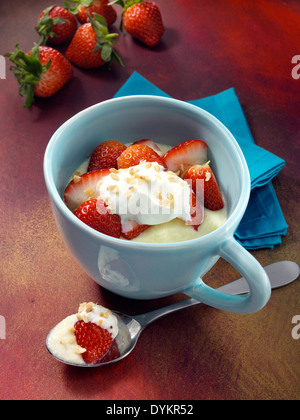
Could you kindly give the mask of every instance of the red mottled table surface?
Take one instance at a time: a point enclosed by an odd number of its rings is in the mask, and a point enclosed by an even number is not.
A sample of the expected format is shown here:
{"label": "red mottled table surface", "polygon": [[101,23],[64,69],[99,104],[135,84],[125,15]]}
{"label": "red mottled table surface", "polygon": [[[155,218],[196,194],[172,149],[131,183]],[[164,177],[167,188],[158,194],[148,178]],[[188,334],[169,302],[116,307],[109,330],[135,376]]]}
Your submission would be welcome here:
{"label": "red mottled table surface", "polygon": [[[78,369],[60,364],[49,355],[45,347],[45,339],[50,328],[66,316],[75,312],[80,302],[92,300],[117,310],[137,314],[180,300],[183,296],[177,295],[157,301],[137,302],[118,297],[102,289],[81,270],[62,241],[53,219],[43,178],[42,165],[44,151],[53,132],[66,120],[82,109],[112,97],[135,70],[161,89],[178,99],[189,100],[215,94],[230,87],[235,88],[257,144],[285,159],[287,164],[273,182],[289,228],[279,247],[252,252],[262,265],[285,259],[299,261],[299,199],[300,79],[292,78],[292,58],[300,53],[300,6],[298,1],[251,0],[157,0],[163,15],[166,31],[160,45],[152,50],[134,41],[128,35],[120,36],[118,50],[126,63],[124,69],[115,64],[110,72],[106,67],[86,72],[75,67],[74,79],[56,96],[47,100],[40,100],[29,110],[23,108],[24,100],[19,97],[17,85],[6,61],[6,79],[0,80],[1,254],[0,313],[1,326],[0,349],[0,399],[114,399],[118,400],[177,399],[300,399],[300,341],[292,337],[292,318],[300,312],[300,292],[299,281],[273,292],[270,302],[259,313],[242,316],[223,312],[201,305],[176,313],[153,324],[145,330],[134,352],[126,359],[114,365],[92,370]],[[40,11],[52,3],[46,0],[15,0],[10,2],[0,0],[0,55],[13,50],[17,41],[24,50],[30,50],[37,37],[34,29]],[[226,261],[220,260],[206,278],[214,286],[239,278],[238,274]],[[119,17],[114,29],[118,31],[121,8],[117,6]]]}

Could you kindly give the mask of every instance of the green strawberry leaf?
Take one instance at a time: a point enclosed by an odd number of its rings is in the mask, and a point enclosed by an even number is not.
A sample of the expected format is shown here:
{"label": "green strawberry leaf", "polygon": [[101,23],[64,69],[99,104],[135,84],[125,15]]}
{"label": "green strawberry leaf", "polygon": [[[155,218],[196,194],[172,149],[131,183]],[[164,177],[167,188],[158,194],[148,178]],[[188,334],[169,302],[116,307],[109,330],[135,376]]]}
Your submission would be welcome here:
{"label": "green strawberry leaf", "polygon": [[49,37],[54,38],[57,36],[55,32],[54,33],[52,29],[54,25],[60,25],[66,22],[67,22],[67,20],[59,17],[50,18],[49,13],[55,6],[54,5],[45,9],[44,14],[39,20],[38,22],[38,26],[35,28],[37,32],[40,36],[40,38],[38,42],[38,45],[46,45],[47,42]]}
{"label": "green strawberry leaf", "polygon": [[88,14],[88,19],[91,23],[94,30],[96,34],[97,43],[93,51],[101,50],[101,56],[103,61],[109,63],[109,68],[115,58],[121,66],[125,66],[124,65],[121,59],[115,51],[114,52],[113,45],[116,43],[115,38],[119,35],[116,33],[110,33],[108,29],[106,21],[104,17],[94,12],[93,18]]}
{"label": "green strawberry leaf", "polygon": [[[64,4],[65,8],[75,15],[78,14],[78,7],[81,6],[88,7],[92,5],[93,1],[93,0],[64,0]],[[71,1],[71,3],[69,2]],[[75,6],[74,4],[75,2]]]}
{"label": "green strawberry leaf", "polygon": [[16,52],[10,52],[4,55],[16,66],[12,66],[10,69],[16,78],[19,85],[19,93],[21,96],[26,98],[25,108],[30,107],[34,101],[34,87],[40,80],[41,74],[45,72],[50,68],[51,64],[51,59],[46,65],[42,65],[39,59],[39,45],[35,44],[30,53],[30,55],[26,54],[20,49],[17,43],[15,47]]}

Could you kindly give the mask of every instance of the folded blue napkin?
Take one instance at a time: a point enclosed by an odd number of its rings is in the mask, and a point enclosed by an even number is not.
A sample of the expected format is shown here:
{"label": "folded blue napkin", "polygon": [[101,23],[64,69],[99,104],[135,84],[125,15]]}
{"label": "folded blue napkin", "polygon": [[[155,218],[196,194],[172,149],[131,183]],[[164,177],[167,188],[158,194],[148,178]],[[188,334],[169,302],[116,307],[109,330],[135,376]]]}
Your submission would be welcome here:
{"label": "folded blue napkin", "polygon": [[[241,106],[234,89],[232,88],[216,95],[200,99],[186,101],[209,112],[221,121],[235,137],[243,152],[248,165],[251,179],[251,193],[249,203],[244,216],[235,234],[236,239],[247,249],[271,248],[281,243],[281,237],[287,234],[287,225],[271,181],[278,174],[285,164],[284,160],[256,145],[253,138]],[[113,97],[140,95],[152,95],[170,97],[170,96],[152,84],[138,73],[134,72],[126,82]]]}

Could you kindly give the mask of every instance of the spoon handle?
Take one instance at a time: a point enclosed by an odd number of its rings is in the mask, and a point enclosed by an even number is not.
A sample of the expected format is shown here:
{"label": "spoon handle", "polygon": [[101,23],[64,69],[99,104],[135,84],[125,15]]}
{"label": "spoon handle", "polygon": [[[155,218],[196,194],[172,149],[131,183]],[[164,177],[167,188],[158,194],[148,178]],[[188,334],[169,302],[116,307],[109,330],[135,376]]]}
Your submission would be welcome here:
{"label": "spoon handle", "polygon": [[169,314],[185,308],[198,304],[202,303],[194,298],[190,298],[173,304],[168,306],[164,307],[158,309],[141,315],[135,316],[135,318],[140,324],[142,328],[143,329],[154,321],[160,318]]}
{"label": "spoon handle", "polygon": [[[264,267],[265,270],[269,277],[272,289],[278,288],[288,284],[295,280],[299,275],[299,266],[297,263],[290,261],[280,261]],[[194,298],[190,298],[176,303],[141,315],[135,316],[135,318],[140,324],[143,329],[154,321],[164,316],[182,309],[202,303]],[[222,292],[234,295],[248,293],[249,289],[245,278],[241,278],[216,289]]]}

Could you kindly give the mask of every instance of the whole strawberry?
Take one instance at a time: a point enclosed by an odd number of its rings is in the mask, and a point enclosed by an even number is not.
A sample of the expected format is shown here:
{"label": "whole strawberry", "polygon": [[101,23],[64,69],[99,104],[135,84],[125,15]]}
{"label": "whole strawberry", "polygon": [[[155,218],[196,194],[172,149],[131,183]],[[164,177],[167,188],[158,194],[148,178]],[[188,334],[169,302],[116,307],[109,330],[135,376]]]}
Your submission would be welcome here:
{"label": "whole strawberry", "polygon": [[124,2],[123,0],[117,0],[114,2],[120,5],[124,8],[122,16],[122,26],[130,35],[150,47],[156,46],[159,42],[164,33],[164,25],[162,19],[161,13],[157,5],[153,1],[135,0],[128,0]]}
{"label": "whole strawberry", "polygon": [[26,98],[25,108],[30,107],[34,101],[34,96],[43,98],[50,97],[59,91],[73,76],[73,68],[69,61],[59,52],[51,47],[34,45],[31,51],[27,54],[22,51],[17,44],[15,52],[7,53],[6,56],[16,65],[11,67],[11,70],[15,76],[19,84],[19,91],[20,95]]}
{"label": "whole strawberry", "polygon": [[39,21],[36,30],[40,36],[39,45],[45,45],[48,41],[53,44],[61,44],[70,41],[73,37],[76,31],[77,27],[77,22],[75,16],[69,11],[64,8],[57,6],[50,6],[41,13]]}
{"label": "whole strawberry", "polygon": [[119,35],[116,33],[109,33],[105,19],[101,16],[95,13],[93,18],[89,18],[90,22],[84,24],[78,28],[66,52],[66,56],[70,62],[81,68],[88,69],[99,67],[106,63],[111,64],[115,58],[121,65],[123,65],[122,61],[113,48],[115,41],[113,39]]}
{"label": "whole strawberry", "polygon": [[112,25],[116,21],[117,17],[116,10],[112,6],[108,4],[110,0],[92,0],[90,6],[84,6],[83,4],[79,4],[78,7],[77,18],[80,23],[83,24],[88,22],[88,15],[92,16],[96,13],[104,17],[106,21],[108,27]]}

